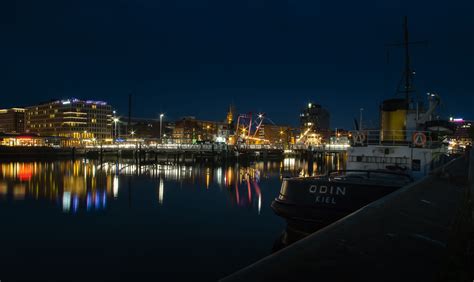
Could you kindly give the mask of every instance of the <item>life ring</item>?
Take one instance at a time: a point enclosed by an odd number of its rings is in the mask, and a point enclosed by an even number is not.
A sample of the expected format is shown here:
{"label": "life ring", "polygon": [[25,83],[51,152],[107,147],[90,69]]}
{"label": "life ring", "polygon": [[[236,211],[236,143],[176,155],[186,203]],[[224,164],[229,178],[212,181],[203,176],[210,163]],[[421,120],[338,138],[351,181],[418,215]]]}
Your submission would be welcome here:
{"label": "life ring", "polygon": [[425,134],[421,132],[415,132],[413,135],[413,140],[412,140],[414,145],[416,146],[420,146],[421,147],[425,145],[427,140],[427,138]]}
{"label": "life ring", "polygon": [[364,145],[364,143],[366,139],[366,138],[365,134],[361,132],[356,132],[358,133],[354,134],[353,138],[354,144],[359,145]]}

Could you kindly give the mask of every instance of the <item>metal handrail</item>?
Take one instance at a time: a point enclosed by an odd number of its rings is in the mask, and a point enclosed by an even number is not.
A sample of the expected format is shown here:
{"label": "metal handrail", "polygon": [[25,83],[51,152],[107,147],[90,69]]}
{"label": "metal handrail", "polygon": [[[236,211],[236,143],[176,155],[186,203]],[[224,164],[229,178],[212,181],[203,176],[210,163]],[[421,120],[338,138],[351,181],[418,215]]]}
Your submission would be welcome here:
{"label": "metal handrail", "polygon": [[[350,131],[351,136],[352,134],[351,145],[354,146],[381,145],[405,145],[421,147],[431,147],[434,145],[441,143],[436,140],[433,140],[433,132],[429,131],[415,130],[362,130],[360,131]],[[423,134],[425,137],[425,143],[421,145],[419,144],[417,145],[413,143],[413,138],[415,134]]]}
{"label": "metal handrail", "polygon": [[381,174],[388,174],[392,175],[405,177],[408,178],[413,181],[413,179],[410,175],[405,173],[395,172],[383,170],[330,170],[327,172],[327,176],[329,177],[333,174],[345,172],[360,172],[365,173],[367,174],[367,178],[370,178],[370,175],[371,173],[376,174],[374,173]]}

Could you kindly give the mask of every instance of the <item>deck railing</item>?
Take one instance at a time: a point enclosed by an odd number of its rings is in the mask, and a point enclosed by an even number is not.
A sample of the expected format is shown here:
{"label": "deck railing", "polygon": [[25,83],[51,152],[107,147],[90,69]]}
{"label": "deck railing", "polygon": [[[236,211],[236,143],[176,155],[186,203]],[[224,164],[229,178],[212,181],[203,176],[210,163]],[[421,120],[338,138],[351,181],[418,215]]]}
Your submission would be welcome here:
{"label": "deck railing", "polygon": [[438,146],[442,143],[438,140],[438,136],[432,132],[426,131],[404,130],[362,130],[360,131],[351,131],[352,140],[351,141],[351,146],[383,145],[390,145],[394,146],[399,145],[406,145],[416,147],[430,148]]}

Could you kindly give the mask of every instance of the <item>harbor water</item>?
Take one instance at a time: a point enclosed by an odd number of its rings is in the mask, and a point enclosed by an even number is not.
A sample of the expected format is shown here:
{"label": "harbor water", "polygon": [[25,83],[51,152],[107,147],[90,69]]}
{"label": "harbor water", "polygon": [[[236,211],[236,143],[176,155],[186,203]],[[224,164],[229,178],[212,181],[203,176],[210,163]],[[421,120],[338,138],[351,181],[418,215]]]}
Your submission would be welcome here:
{"label": "harbor water", "polygon": [[278,195],[282,177],[325,173],[329,169],[343,169],[345,158],[341,155],[331,155],[311,162],[309,169],[307,161],[289,158],[280,161],[221,164],[204,163],[191,165],[163,164],[137,165],[133,162],[121,161],[100,162],[86,159],[80,160],[32,162],[0,162],[0,220],[1,224],[0,281],[30,280],[35,281],[113,281],[120,280],[139,281],[154,277],[159,281],[214,281],[258,260],[271,253],[275,242],[286,227],[285,221],[274,214],[270,207],[271,202]]}

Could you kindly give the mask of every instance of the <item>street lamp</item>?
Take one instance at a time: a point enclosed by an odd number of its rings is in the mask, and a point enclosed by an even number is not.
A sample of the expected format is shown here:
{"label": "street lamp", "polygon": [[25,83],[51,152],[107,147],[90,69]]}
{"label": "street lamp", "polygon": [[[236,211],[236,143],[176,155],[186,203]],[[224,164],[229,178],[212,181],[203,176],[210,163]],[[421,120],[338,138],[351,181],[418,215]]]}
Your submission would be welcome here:
{"label": "street lamp", "polygon": [[113,119],[114,125],[114,139],[118,138],[117,137],[117,123],[119,122],[119,118],[114,117]]}
{"label": "street lamp", "polygon": [[162,112],[159,117],[160,117],[160,141],[161,143],[162,135],[162,122],[164,115]]}

